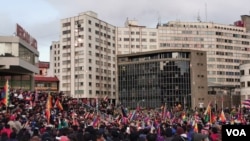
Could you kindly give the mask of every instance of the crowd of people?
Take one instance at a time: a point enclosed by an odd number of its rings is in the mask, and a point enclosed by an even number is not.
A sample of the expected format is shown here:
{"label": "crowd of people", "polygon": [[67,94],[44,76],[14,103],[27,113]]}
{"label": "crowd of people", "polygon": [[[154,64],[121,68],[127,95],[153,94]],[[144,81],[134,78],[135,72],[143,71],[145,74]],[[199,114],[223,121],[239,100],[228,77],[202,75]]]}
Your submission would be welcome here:
{"label": "crowd of people", "polygon": [[222,124],[249,124],[249,120],[242,115],[242,111],[236,108],[231,110],[234,112],[215,111],[210,104],[203,110],[184,110],[179,104],[178,106],[169,108],[163,105],[161,108],[143,110],[138,107],[133,110],[128,110],[121,105],[115,106],[109,103],[107,99],[100,99],[98,104],[97,102],[95,106],[81,99],[76,99],[64,96],[60,93],[52,93],[32,91],[12,90],[8,91],[8,104],[2,100],[6,100],[6,94],[2,89],[1,98],[0,129],[0,141],[220,141],[221,139],[221,132],[220,134]]}

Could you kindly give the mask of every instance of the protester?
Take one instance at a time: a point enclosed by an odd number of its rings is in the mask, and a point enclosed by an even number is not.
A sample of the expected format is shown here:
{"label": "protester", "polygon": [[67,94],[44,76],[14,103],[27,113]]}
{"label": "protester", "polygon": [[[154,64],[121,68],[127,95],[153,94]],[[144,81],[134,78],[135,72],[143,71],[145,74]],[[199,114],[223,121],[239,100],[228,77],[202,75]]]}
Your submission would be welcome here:
{"label": "protester", "polygon": [[[201,110],[183,109],[181,105],[177,104],[173,107],[157,109],[148,109],[144,110],[139,108],[129,110],[121,105],[117,106],[109,102],[107,96],[103,99],[98,99],[99,103],[91,102],[94,100],[82,99],[75,99],[67,96],[63,96],[62,93],[54,93],[25,91],[20,89],[21,90],[10,90],[8,97],[8,106],[2,101],[7,97],[1,97],[0,132],[1,141],[7,140],[12,141],[91,141],[175,141],[217,141],[221,139],[221,125],[229,122],[232,124],[247,124],[249,120],[240,114],[240,110],[234,110],[235,115],[222,115],[219,110],[212,113],[212,111],[209,104],[207,109]],[[206,113],[211,112],[210,115]],[[221,119],[227,119],[225,121]],[[212,114],[215,118],[211,116]]]}

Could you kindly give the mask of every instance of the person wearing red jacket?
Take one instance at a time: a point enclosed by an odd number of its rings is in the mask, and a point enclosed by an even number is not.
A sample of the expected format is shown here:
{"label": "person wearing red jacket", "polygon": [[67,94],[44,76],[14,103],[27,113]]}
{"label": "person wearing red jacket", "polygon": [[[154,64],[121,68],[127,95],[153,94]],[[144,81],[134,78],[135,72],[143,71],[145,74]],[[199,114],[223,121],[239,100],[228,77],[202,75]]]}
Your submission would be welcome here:
{"label": "person wearing red jacket", "polygon": [[1,131],[1,136],[3,133],[7,133],[8,137],[9,138],[10,138],[10,134],[13,132],[12,129],[11,129],[9,124],[5,124],[5,126]]}
{"label": "person wearing red jacket", "polygon": [[212,127],[211,130],[211,132],[210,137],[211,141],[218,141],[219,140],[219,136],[218,129],[216,127]]}

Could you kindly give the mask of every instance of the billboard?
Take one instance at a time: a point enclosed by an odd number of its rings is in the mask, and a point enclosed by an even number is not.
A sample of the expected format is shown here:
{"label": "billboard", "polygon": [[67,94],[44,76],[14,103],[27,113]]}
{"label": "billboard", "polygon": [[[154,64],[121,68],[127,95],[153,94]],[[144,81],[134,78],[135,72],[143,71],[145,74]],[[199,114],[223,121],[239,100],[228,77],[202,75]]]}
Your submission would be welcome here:
{"label": "billboard", "polygon": [[31,36],[30,35],[27,31],[22,28],[19,24],[16,24],[16,35],[21,38],[21,39],[25,41],[29,44],[36,49],[37,49],[37,43],[36,39]]}

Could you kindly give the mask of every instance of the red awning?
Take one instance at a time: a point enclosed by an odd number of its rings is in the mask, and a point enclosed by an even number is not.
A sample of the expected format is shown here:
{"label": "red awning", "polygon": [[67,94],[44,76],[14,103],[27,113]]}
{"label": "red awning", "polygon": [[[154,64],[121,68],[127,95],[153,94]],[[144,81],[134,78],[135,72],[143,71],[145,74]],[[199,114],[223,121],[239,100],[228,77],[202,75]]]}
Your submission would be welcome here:
{"label": "red awning", "polygon": [[60,80],[56,77],[47,77],[35,76],[35,81],[39,81],[48,82],[57,82]]}

